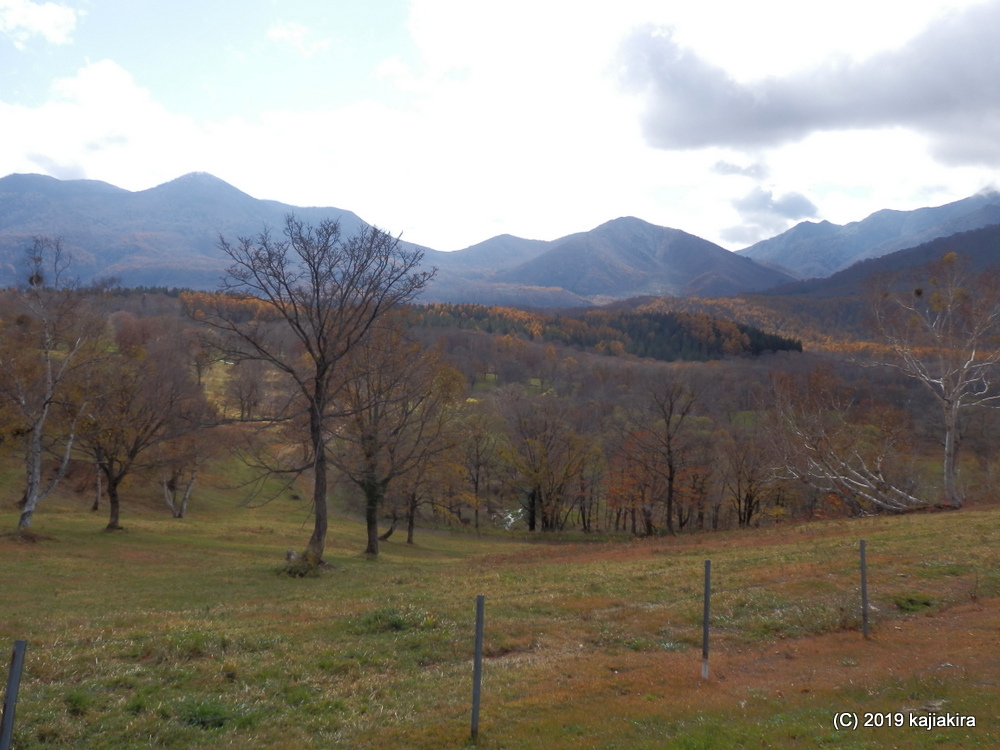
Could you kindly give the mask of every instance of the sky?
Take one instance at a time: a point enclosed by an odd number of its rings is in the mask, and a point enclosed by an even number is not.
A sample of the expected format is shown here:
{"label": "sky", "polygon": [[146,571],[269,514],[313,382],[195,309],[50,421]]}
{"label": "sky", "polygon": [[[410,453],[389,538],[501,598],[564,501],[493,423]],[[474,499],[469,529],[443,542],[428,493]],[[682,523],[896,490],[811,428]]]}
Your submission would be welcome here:
{"label": "sky", "polygon": [[209,172],[255,197],[299,205],[343,208],[409,241],[440,250],[458,250],[502,233],[549,241],[626,215],[689,232],[736,250],[808,220],[848,223],[883,208],[909,210],[965,198],[1000,184],[1000,0],[614,0],[504,0],[196,0],[0,0],[0,174],[39,173],[63,179],[97,179],[131,190],[145,190],[189,172]]}

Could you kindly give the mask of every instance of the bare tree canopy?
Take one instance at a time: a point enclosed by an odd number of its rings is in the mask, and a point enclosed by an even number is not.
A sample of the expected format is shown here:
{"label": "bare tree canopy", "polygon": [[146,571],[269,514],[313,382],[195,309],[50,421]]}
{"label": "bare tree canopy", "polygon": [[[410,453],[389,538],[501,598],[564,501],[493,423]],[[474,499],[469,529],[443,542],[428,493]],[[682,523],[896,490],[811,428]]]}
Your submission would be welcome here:
{"label": "bare tree canopy", "polygon": [[81,449],[96,465],[106,481],[109,504],[108,530],[120,530],[120,506],[119,491],[125,477],[149,469],[167,466],[166,449],[178,450],[182,440],[190,438],[208,418],[209,406],[187,363],[177,356],[177,338],[165,336],[136,347],[120,347],[105,359],[96,373],[103,385],[93,397],[81,419],[79,442]]}
{"label": "bare tree canopy", "polygon": [[302,559],[312,567],[321,563],[328,529],[327,490],[327,444],[331,436],[330,423],[341,407],[336,397],[345,381],[340,371],[342,362],[384,316],[415,298],[433,276],[433,271],[419,271],[422,251],[404,247],[398,238],[374,227],[366,227],[351,237],[342,236],[339,222],[328,220],[311,227],[288,214],[280,240],[266,228],[256,237],[238,239],[234,244],[221,237],[219,246],[232,261],[221,287],[222,294],[193,313],[220,333],[220,345],[229,361],[261,361],[288,381],[293,398],[278,403],[270,412],[257,418],[262,422],[299,422],[308,424],[304,461],[280,469],[286,472],[312,471],[315,527]]}
{"label": "bare tree canopy", "polygon": [[[690,459],[696,444],[693,413],[697,398],[693,385],[680,375],[663,373],[649,379],[642,384],[642,394],[636,406],[628,413],[625,428],[628,432],[627,442],[635,455],[645,456],[649,471],[657,477],[655,490],[656,502],[663,503],[667,528],[670,534],[676,533],[675,514],[678,498],[679,476]],[[647,515],[647,533],[654,533],[651,516]]]}
{"label": "bare tree canopy", "polygon": [[857,404],[851,390],[826,369],[820,368],[801,378],[777,372],[772,378],[773,408],[768,429],[783,478],[798,480],[823,493],[836,497],[856,515],[886,511],[899,512],[927,506],[915,493],[912,468],[905,463],[912,431],[902,415],[886,404]]}
{"label": "bare tree canopy", "polygon": [[442,360],[439,349],[424,349],[419,343],[407,340],[404,320],[395,317],[373,329],[371,334],[351,353],[344,373],[347,380],[339,396],[342,411],[350,415],[337,422],[337,444],[330,453],[330,459],[337,469],[364,493],[368,540],[365,553],[375,557],[378,553],[378,515],[391,482],[405,478],[413,483],[429,462],[455,445],[458,439],[451,427],[456,409],[464,390],[464,376]]}
{"label": "bare tree canopy", "polygon": [[1000,275],[996,270],[978,274],[972,273],[957,254],[950,253],[919,271],[919,276],[901,291],[893,291],[892,280],[886,278],[874,297],[873,312],[879,334],[893,356],[884,362],[924,385],[941,406],[944,420],[944,448],[943,475],[945,504],[957,507],[964,503],[957,481],[957,459],[961,412],[967,408],[995,403],[1000,396],[996,389],[997,364],[1000,359]]}

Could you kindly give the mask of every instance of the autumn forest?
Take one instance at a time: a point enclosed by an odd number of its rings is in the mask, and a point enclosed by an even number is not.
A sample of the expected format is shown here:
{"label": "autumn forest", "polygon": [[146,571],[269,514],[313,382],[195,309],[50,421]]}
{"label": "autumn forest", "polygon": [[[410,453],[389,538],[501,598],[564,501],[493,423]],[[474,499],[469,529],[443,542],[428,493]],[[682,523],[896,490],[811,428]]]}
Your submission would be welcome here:
{"label": "autumn forest", "polygon": [[59,483],[74,487],[81,507],[102,511],[111,531],[126,525],[130,503],[155,504],[178,519],[198,508],[199,479],[222,462],[242,467],[233,502],[276,502],[309,514],[312,534],[289,560],[289,573],[302,574],[321,564],[330,518],[353,518],[367,527],[367,555],[378,555],[379,543],[395,533],[412,542],[422,527],[450,526],[494,534],[572,532],[647,536],[775,525],[786,520],[959,508],[996,495],[997,470],[994,374],[1000,301],[987,273],[968,271],[959,255],[946,255],[904,283],[891,278],[842,300],[750,295],[716,300],[645,298],[594,309],[534,311],[466,304],[419,304],[419,294],[431,273],[418,267],[419,255],[375,229],[344,237],[336,223],[306,226],[289,217],[282,238],[264,235],[221,246],[232,262],[226,282],[217,292],[73,285],[71,264],[55,239],[38,238],[28,252],[23,284],[0,293],[0,424],[3,450],[19,467],[18,529],[25,535]]}

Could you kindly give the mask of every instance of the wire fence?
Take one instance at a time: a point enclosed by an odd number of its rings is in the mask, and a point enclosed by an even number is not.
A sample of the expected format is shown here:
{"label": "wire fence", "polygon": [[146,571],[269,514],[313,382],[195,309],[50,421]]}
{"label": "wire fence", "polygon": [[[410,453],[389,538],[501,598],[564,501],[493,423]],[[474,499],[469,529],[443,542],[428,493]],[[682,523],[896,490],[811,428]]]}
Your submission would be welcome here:
{"label": "wire fence", "polygon": [[[169,726],[185,731],[240,729],[286,711],[307,716],[306,725],[348,734],[366,721],[392,722],[432,704],[436,717],[455,722],[470,718],[476,641],[472,599],[436,603],[415,595],[415,603],[373,607],[339,614],[277,611],[254,606],[171,612],[162,630],[125,632],[117,623],[89,623],[90,637],[37,639],[28,645],[16,706],[4,706],[4,729],[12,739],[2,749],[58,744],[78,735],[84,723],[94,731],[125,731],[149,737]],[[710,618],[705,622],[705,571],[697,560],[655,559],[609,570],[606,578],[570,575],[556,585],[537,586],[527,564],[522,575],[502,580],[485,571],[470,571],[470,584],[485,593],[485,628],[482,640],[483,714],[502,714],[505,698],[490,692],[491,669],[500,669],[515,682],[519,661],[557,660],[570,651],[592,655],[663,651],[690,654],[692,674],[705,667],[706,634],[721,648],[737,648],[749,643],[842,631],[858,631],[859,650],[867,626],[876,633],[890,620],[1000,593],[997,566],[921,557],[925,575],[899,572],[913,569],[867,548],[869,606],[862,608],[862,568],[857,545],[817,544],[806,554],[741,553],[739,567],[722,556],[712,567]],[[540,699],[544,692],[520,686],[517,701]],[[111,716],[130,717],[115,724]]]}

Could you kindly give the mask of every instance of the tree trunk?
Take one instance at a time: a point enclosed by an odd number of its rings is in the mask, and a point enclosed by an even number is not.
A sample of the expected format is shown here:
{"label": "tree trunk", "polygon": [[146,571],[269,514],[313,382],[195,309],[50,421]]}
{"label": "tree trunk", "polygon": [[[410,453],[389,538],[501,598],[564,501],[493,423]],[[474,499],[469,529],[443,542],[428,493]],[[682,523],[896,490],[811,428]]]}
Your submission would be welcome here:
{"label": "tree trunk", "polygon": [[19,532],[27,531],[30,527],[33,515],[39,500],[51,492],[65,474],[68,467],[75,436],[71,433],[66,444],[63,457],[55,475],[45,488],[41,488],[42,448],[42,428],[43,422],[37,422],[32,431],[25,458],[27,479],[25,492],[20,506],[22,511],[19,519],[18,528]]}
{"label": "tree trunk", "polygon": [[668,532],[672,535],[676,533],[674,525],[673,514],[674,506],[676,477],[677,471],[672,458],[668,456],[667,474],[666,478],[667,482],[666,493],[666,513],[665,511]]}
{"label": "tree trunk", "polygon": [[28,509],[26,506],[19,517],[18,530],[20,532],[26,532],[30,530],[31,523],[33,515],[33,509]]}
{"label": "tree trunk", "polygon": [[175,501],[176,497],[176,489],[171,489],[171,481],[163,481],[162,486],[165,503],[167,504],[173,518],[178,518],[178,513]]}
{"label": "tree trunk", "polygon": [[179,501],[178,496],[179,484],[183,476],[183,470],[175,470],[169,480],[165,480],[162,484],[165,501],[174,519],[181,519],[185,517],[187,508],[197,477],[197,468],[192,469]]}
{"label": "tree trunk", "polygon": [[313,407],[310,422],[310,435],[314,457],[314,485],[313,492],[314,530],[306,547],[303,557],[308,566],[317,567],[322,563],[328,527],[327,480],[327,462],[325,441],[323,437],[323,426],[318,407]]}
{"label": "tree trunk", "polygon": [[944,421],[945,425],[944,444],[944,455],[943,474],[945,501],[947,505],[958,507],[963,506],[963,500],[957,486],[958,422],[959,408],[955,402],[945,401],[944,406]]}
{"label": "tree trunk", "polygon": [[99,510],[100,500],[103,492],[102,483],[102,473],[99,462],[95,461],[94,468],[95,466],[95,477],[96,489],[94,502],[91,508],[92,513]]}
{"label": "tree trunk", "polygon": [[408,505],[407,514],[407,544],[414,544],[415,517],[417,508],[416,493],[412,492],[410,497],[410,501]]}
{"label": "tree trunk", "polygon": [[185,488],[181,501],[179,511],[178,518],[184,518],[185,516],[197,477],[197,468],[193,468],[191,471],[190,479]]}
{"label": "tree trunk", "polygon": [[109,520],[106,529],[111,531],[122,529],[119,522],[120,514],[120,508],[118,490],[118,483],[109,478],[107,491],[109,502]]}
{"label": "tree trunk", "polygon": [[394,515],[389,529],[378,537],[380,542],[383,542],[388,540],[394,532],[395,527],[397,520]]}
{"label": "tree trunk", "polygon": [[30,527],[34,511],[39,499],[41,480],[42,444],[42,427],[48,408],[43,411],[41,418],[35,422],[32,428],[25,456],[26,470],[26,485],[18,527],[18,531],[27,531]]}
{"label": "tree trunk", "polygon": [[38,501],[41,469],[41,436],[33,433],[25,459],[27,465],[26,469],[27,483],[21,506],[21,513],[18,525],[18,531],[23,532],[29,530],[34,512]]}
{"label": "tree trunk", "polygon": [[365,554],[373,557],[377,556],[379,551],[378,526],[378,511],[382,501],[383,489],[381,483],[374,479],[368,478],[362,484],[362,489],[364,493],[366,502],[365,513],[367,532],[367,546],[365,550]]}

